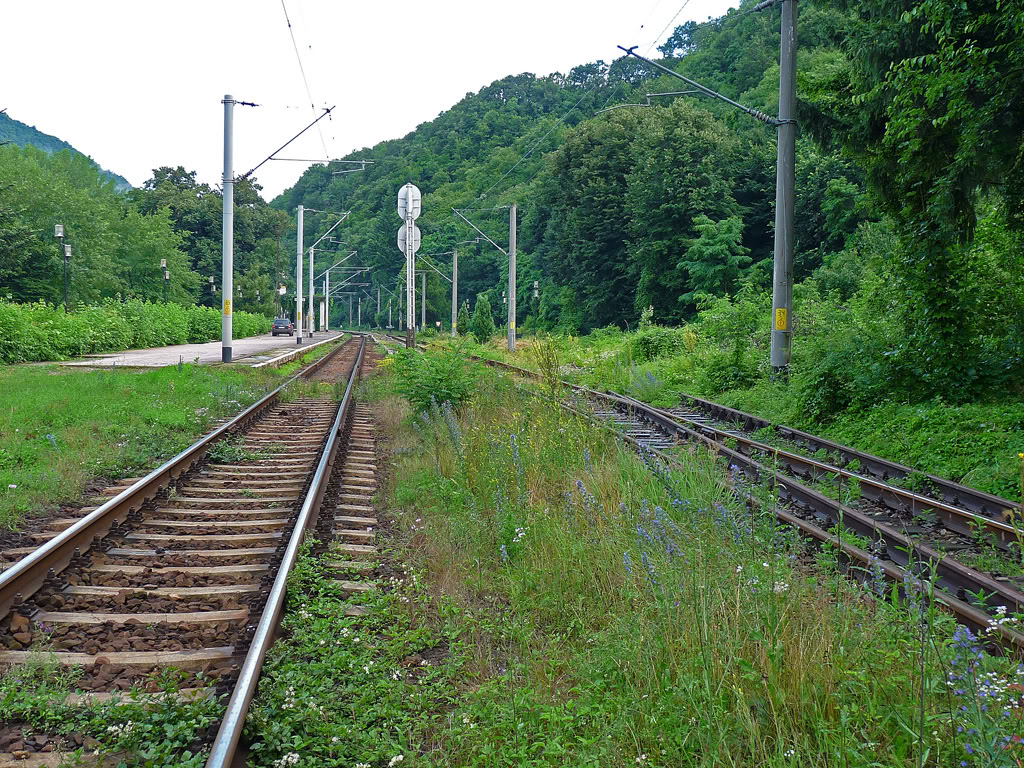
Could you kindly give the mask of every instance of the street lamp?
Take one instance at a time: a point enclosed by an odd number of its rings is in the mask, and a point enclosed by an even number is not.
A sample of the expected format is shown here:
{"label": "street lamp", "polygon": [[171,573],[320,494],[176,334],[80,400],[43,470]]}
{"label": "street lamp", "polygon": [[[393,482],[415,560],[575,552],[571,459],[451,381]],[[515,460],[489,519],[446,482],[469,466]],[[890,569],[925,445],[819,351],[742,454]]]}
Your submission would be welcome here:
{"label": "street lamp", "polygon": [[167,288],[169,280],[169,271],[167,268],[167,262],[166,258],[160,260],[160,264],[161,268],[163,271],[164,280],[163,285],[163,300],[166,304],[167,298]]}
{"label": "street lamp", "polygon": [[64,274],[64,301],[65,313],[68,313],[68,276],[67,272],[68,262],[71,256],[71,246],[63,243],[63,239],[65,236],[64,226],[61,224],[56,224],[54,228],[54,235],[62,245]]}

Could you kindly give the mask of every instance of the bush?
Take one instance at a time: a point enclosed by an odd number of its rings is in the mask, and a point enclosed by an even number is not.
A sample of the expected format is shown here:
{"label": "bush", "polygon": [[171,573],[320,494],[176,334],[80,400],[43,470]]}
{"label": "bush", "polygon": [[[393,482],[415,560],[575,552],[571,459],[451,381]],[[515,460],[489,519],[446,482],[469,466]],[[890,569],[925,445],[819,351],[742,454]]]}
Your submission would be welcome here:
{"label": "bush", "polygon": [[457,332],[460,336],[464,336],[469,333],[471,320],[470,319],[468,300],[464,302],[459,310],[457,318]]}
{"label": "bush", "polygon": [[[221,330],[221,314],[216,308],[168,303],[152,303],[135,299],[123,301],[107,299],[98,305],[83,306],[73,313],[65,313],[62,307],[45,303],[17,304],[0,300],[0,362],[8,364],[21,362],[58,360],[86,354],[121,351],[127,349],[218,340]],[[233,326],[234,338],[241,338],[269,332],[271,320],[263,316],[244,312],[235,312]]]}
{"label": "bush", "polygon": [[461,350],[447,348],[442,350],[433,349],[421,354],[411,350],[402,350],[394,357],[397,376],[396,388],[414,407],[418,412],[429,411],[432,406],[448,402],[457,406],[469,399],[473,391],[476,378],[474,371],[468,366]]}
{"label": "bush", "polygon": [[630,342],[632,355],[636,362],[647,362],[662,357],[680,354],[686,347],[684,335],[686,329],[649,325],[645,325],[634,335]]}

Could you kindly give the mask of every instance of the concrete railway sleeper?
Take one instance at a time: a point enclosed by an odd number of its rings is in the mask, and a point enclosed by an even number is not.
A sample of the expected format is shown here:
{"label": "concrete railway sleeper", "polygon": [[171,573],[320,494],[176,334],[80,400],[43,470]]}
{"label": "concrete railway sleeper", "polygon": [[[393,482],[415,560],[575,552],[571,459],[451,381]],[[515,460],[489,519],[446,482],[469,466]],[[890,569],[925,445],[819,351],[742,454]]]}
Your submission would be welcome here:
{"label": "concrete railway sleeper", "polygon": [[[363,365],[366,336],[351,339],[295,376],[347,383],[341,404],[328,397],[308,396],[282,403],[279,389],[46,542],[0,574],[0,668],[25,662],[41,648],[60,664],[85,667],[78,687],[97,695],[132,687],[160,668],[173,667],[218,679],[220,691],[232,690],[226,714],[215,741],[209,765],[229,765],[237,746],[244,716],[282,611],[286,579],[305,533],[316,525],[330,483],[346,493],[372,494],[372,461],[364,455],[368,444],[372,451],[372,429],[355,410],[351,392]],[[233,459],[206,460],[217,439],[242,434],[249,453]],[[345,501],[350,508],[330,515],[341,529],[356,524],[365,534],[369,518],[360,505]]]}

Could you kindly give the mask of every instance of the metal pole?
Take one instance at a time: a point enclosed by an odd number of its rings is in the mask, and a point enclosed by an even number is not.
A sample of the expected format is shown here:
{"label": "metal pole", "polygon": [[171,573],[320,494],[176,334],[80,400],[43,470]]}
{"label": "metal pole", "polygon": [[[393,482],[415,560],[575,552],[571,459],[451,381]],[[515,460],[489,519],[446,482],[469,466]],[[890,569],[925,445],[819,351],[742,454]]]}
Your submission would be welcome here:
{"label": "metal pole", "polygon": [[224,161],[223,194],[222,251],[222,362],[232,362],[232,335],[233,261],[233,144],[233,110],[234,102],[231,95],[225,95],[223,100],[224,108]]}
{"label": "metal pole", "polygon": [[420,330],[423,331],[426,329],[425,320],[425,316],[426,298],[425,294],[426,286],[426,272],[424,271],[421,275],[421,317]]}
{"label": "metal pole", "polygon": [[297,209],[297,256],[296,279],[296,317],[295,321],[296,331],[296,343],[300,346],[303,342],[303,330],[302,277],[303,279],[302,271],[303,265],[302,261],[303,251],[304,227],[304,206],[300,204]]}
{"label": "metal pole", "polygon": [[353,313],[352,300],[352,295],[350,295],[349,306],[349,323],[350,329],[352,326]]}
{"label": "metal pole", "polygon": [[315,247],[311,247],[309,251],[309,332],[310,339],[313,338],[315,326],[314,317],[314,288],[313,284],[314,276],[314,259]]}
{"label": "metal pole", "polygon": [[453,277],[452,282],[451,335],[455,339],[457,324],[457,313],[458,309],[457,300],[458,288],[457,290],[458,280],[458,259],[457,248],[453,250]]}
{"label": "metal pole", "polygon": [[392,299],[389,298],[388,307],[389,316],[388,327],[391,328],[392,324]]}
{"label": "metal pole", "polygon": [[381,301],[381,289],[378,285],[377,296],[375,322],[377,322],[379,318],[381,309],[380,307]]}
{"label": "metal pole", "polygon": [[516,306],[515,302],[516,292],[516,245],[517,213],[516,204],[512,203],[510,207],[509,261],[508,294],[508,350],[514,352],[516,348],[515,330],[516,316]]}
{"label": "metal pole", "polygon": [[775,236],[774,248],[773,303],[770,361],[773,371],[786,376],[791,358],[792,330],[792,296],[796,125],[794,118],[796,79],[796,0],[782,0],[779,107]]}
{"label": "metal pole", "polygon": [[361,295],[357,300],[357,327],[361,327]]}
{"label": "metal pole", "polygon": [[325,332],[329,331],[329,301],[330,297],[329,284],[329,268],[325,274],[324,288],[325,298],[325,313],[324,328]]}
{"label": "metal pole", "polygon": [[67,245],[62,244],[63,257],[64,289],[64,303],[65,313],[68,314],[68,266]]}
{"label": "metal pole", "polygon": [[406,341],[407,350],[415,347],[415,264],[413,247],[414,243],[414,220],[412,216],[413,208],[413,193],[411,185],[407,190],[406,245]]}

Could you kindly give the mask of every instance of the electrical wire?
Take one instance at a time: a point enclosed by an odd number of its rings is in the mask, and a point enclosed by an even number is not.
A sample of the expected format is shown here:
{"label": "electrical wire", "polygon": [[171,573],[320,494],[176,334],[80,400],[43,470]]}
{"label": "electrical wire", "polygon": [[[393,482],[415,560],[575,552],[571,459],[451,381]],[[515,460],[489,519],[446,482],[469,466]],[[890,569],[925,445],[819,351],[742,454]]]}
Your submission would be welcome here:
{"label": "electrical wire", "polygon": [[[282,7],[297,60],[310,103],[311,112],[315,117],[316,111],[313,99],[295,37],[292,25],[285,4],[285,0],[281,0]],[[319,126],[317,126],[326,159],[329,157],[322,131]]]}
{"label": "electrical wire", "polygon": [[651,50],[662,36],[676,20],[689,3],[691,0],[685,0],[675,14],[662,30],[657,37],[653,40],[645,53],[645,56],[649,55]]}

